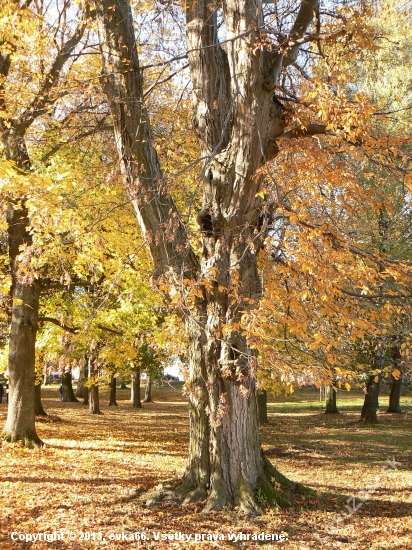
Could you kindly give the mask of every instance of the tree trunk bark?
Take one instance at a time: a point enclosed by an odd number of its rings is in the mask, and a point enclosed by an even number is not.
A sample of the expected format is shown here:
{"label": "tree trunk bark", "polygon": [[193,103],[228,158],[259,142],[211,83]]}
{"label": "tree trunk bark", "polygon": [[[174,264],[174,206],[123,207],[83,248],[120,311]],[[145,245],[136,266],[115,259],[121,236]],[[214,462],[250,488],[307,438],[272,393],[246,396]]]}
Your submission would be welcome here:
{"label": "tree trunk bark", "polygon": [[9,403],[7,420],[1,437],[9,442],[21,441],[27,446],[41,445],[41,441],[36,433],[35,424],[35,347],[37,328],[40,290],[40,286],[36,281],[30,282],[22,281],[19,275],[18,260],[21,245],[31,243],[31,236],[28,230],[29,222],[27,209],[23,206],[17,207],[8,205],[7,212],[10,265],[12,274],[12,318],[9,343]]}
{"label": "tree trunk bark", "polygon": [[339,413],[338,409],[337,408],[337,393],[335,389],[332,385],[328,385],[326,388],[326,408],[325,413],[328,414],[335,414]]}
{"label": "tree trunk bark", "polygon": [[259,417],[259,424],[264,424],[268,423],[267,404],[267,391],[265,390],[259,390],[257,396],[258,413]]}
{"label": "tree trunk bark", "polygon": [[62,376],[63,396],[62,402],[79,402],[74,393],[73,387],[72,384],[72,375],[71,371],[67,372],[64,372]]}
{"label": "tree trunk bark", "polygon": [[393,368],[399,371],[399,377],[395,378],[391,372],[390,377],[390,386],[389,405],[387,413],[402,413],[400,403],[400,399],[402,386],[402,382],[403,374],[401,365],[402,357],[400,351],[399,346],[394,345],[392,348],[392,362]]}
{"label": "tree trunk bark", "polygon": [[89,407],[89,413],[92,414],[102,415],[103,414],[100,410],[99,403],[99,389],[97,385],[91,385],[89,388],[89,393],[88,391],[90,404]]}
{"label": "tree trunk bark", "polygon": [[118,406],[116,399],[116,391],[117,385],[116,387],[117,379],[112,373],[110,384],[110,395],[109,406]]}
{"label": "tree trunk bark", "polygon": [[365,397],[361,415],[361,421],[368,423],[377,423],[377,413],[379,406],[379,395],[381,379],[381,373],[384,367],[385,361],[385,348],[382,344],[375,352],[374,363],[374,369],[376,369],[376,373],[370,375],[365,389]]}
{"label": "tree trunk bark", "polygon": [[153,402],[152,395],[152,378],[149,376],[148,375],[146,379],[145,396],[143,402],[146,403]]}
{"label": "tree trunk bark", "polygon": [[361,415],[361,421],[368,423],[377,423],[377,411],[379,407],[379,396],[381,375],[373,375],[369,377],[366,387],[366,390],[364,402]]}
{"label": "tree trunk bark", "polygon": [[84,397],[83,398],[83,405],[89,406],[89,387],[84,387],[83,392]]}
{"label": "tree trunk bark", "polygon": [[140,369],[137,369],[133,371],[132,380],[132,389],[131,394],[132,392],[131,399],[133,408],[142,408],[141,398],[140,394],[141,384]]}
{"label": "tree trunk bark", "polygon": [[42,386],[41,382],[35,384],[35,416],[48,416],[46,412],[43,407],[41,397],[41,386]]}

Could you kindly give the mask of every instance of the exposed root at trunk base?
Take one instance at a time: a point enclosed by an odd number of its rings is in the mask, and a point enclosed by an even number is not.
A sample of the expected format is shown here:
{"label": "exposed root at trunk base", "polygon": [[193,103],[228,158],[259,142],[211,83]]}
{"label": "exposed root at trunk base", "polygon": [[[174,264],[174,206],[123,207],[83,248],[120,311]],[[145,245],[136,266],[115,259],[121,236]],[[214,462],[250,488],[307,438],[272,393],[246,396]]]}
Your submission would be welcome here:
{"label": "exposed root at trunk base", "polygon": [[213,511],[219,511],[229,505],[239,507],[240,511],[248,515],[259,515],[263,513],[263,508],[278,506],[283,508],[293,506],[293,493],[297,494],[315,496],[315,491],[299,483],[295,483],[279,472],[263,454],[264,467],[262,475],[258,478],[256,489],[252,488],[251,484],[242,477],[238,479],[233,496],[224,478],[215,477],[209,495],[206,482],[200,482],[197,486],[188,476],[176,486],[169,484],[160,484],[140,498],[146,506],[152,506],[161,501],[180,502],[184,505],[208,499],[201,513],[206,514]]}
{"label": "exposed root at trunk base", "polygon": [[316,493],[311,489],[299,483],[295,483],[279,472],[264,455],[264,473],[259,477],[256,492],[256,497],[258,501],[262,506],[267,507],[277,505],[283,508],[293,506],[293,498],[292,493],[314,496]]}
{"label": "exposed root at trunk base", "polygon": [[10,443],[16,443],[21,442],[25,447],[30,448],[34,448],[43,447],[44,443],[37,435],[36,433],[18,434],[12,434],[8,432],[3,432],[0,436],[0,440]]}

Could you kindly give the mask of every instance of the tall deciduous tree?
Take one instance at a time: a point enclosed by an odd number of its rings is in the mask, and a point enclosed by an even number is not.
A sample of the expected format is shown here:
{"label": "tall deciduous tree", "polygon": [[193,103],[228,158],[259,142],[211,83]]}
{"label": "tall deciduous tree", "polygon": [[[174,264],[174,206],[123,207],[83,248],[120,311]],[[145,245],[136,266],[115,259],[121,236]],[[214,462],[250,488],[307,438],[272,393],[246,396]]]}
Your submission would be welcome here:
{"label": "tall deciduous tree", "polygon": [[[14,196],[11,191],[6,200],[7,206],[6,210],[9,257],[12,282],[11,287],[12,307],[9,352],[9,400],[8,415],[2,437],[10,441],[22,441],[29,445],[40,444],[35,428],[34,366],[35,360],[35,345],[41,282],[22,269],[20,255],[24,247],[30,248],[33,242],[26,196]],[[2,14],[8,23],[0,36],[0,131],[4,158],[14,162],[19,171],[29,177],[30,160],[25,141],[26,134],[34,121],[46,113],[48,109],[59,97],[55,92],[63,68],[82,38],[85,28],[83,21],[67,40],[63,39],[47,70],[40,71],[35,77],[37,89],[34,95],[28,94],[26,89],[18,99],[22,104],[16,106],[16,98],[7,93],[7,84],[11,82],[12,88],[16,83],[16,77],[12,75],[13,58],[19,45],[19,35],[25,27],[29,32],[36,31],[38,36],[43,35],[44,29],[39,32],[37,27],[42,14],[37,18],[29,9],[31,2],[10,2],[2,7]],[[63,38],[68,29],[61,29]],[[7,96],[11,101],[11,107],[7,101]]]}
{"label": "tall deciduous tree", "polygon": [[[283,22],[289,28],[272,41],[263,31],[263,10],[261,0],[226,0],[219,4],[209,0],[187,1],[186,22],[190,71],[193,93],[194,121],[204,162],[202,174],[203,191],[202,206],[197,218],[202,238],[201,257],[196,256],[165,181],[152,141],[150,122],[144,104],[143,77],[134,35],[132,12],[128,0],[97,0],[96,8],[103,63],[102,83],[111,107],[118,150],[126,187],[150,249],[154,265],[154,278],[179,306],[189,333],[190,365],[189,395],[190,409],[190,437],[189,462],[182,490],[187,501],[202,499],[210,488],[205,510],[219,510],[231,501],[249,513],[259,510],[254,491],[261,489],[269,501],[283,501],[271,486],[271,477],[275,477],[290,489],[296,486],[279,474],[263,456],[259,440],[256,398],[256,353],[250,349],[240,328],[241,315],[255,306],[261,295],[257,258],[268,232],[270,212],[259,195],[262,181],[261,169],[278,151],[276,140],[284,133],[281,105],[273,95],[283,69],[296,62],[300,46],[304,43],[318,5],[318,0],[305,0],[295,5]],[[310,134],[327,132],[325,126],[315,125],[301,132]],[[223,25],[219,36],[220,18]]]}

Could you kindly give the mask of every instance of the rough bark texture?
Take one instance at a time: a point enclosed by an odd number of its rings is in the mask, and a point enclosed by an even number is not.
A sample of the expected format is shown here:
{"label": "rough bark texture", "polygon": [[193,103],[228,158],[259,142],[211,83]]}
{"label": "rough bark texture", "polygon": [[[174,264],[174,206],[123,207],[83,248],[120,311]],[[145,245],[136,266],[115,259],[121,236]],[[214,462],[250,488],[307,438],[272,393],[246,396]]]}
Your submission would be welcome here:
{"label": "rough bark texture", "polygon": [[326,388],[326,408],[325,413],[330,414],[335,414],[339,413],[338,409],[337,408],[337,393],[335,389],[332,385],[328,385]]}
{"label": "rough bark texture", "polygon": [[42,386],[41,382],[35,384],[35,416],[47,416],[47,414],[43,407],[41,397],[41,386]]}
{"label": "rough bark texture", "polygon": [[263,424],[268,423],[267,406],[267,391],[265,390],[260,390],[258,393],[257,398],[258,410],[259,420],[259,424]]}
{"label": "rough bark texture", "polygon": [[[271,477],[259,443],[256,379],[256,358],[238,327],[242,314],[255,305],[262,295],[256,257],[267,235],[269,220],[268,211],[257,194],[262,186],[258,171],[278,150],[275,141],[284,131],[280,105],[273,95],[282,65],[287,65],[287,49],[254,48],[262,22],[262,6],[259,0],[224,0],[222,4],[226,40],[225,49],[219,44],[217,8],[211,0],[189,0],[186,5],[188,50],[193,93],[194,125],[197,130],[202,156],[208,158],[203,167],[203,202],[197,218],[203,245],[201,258],[197,259],[190,245],[184,227],[164,181],[156,153],[152,145],[150,125],[143,103],[143,84],[133,30],[132,14],[127,0],[96,0],[96,11],[103,63],[102,83],[110,104],[118,151],[126,188],[149,246],[154,265],[154,278],[163,280],[173,294],[182,296],[180,312],[185,319],[189,337],[190,359],[189,400],[190,436],[188,468],[180,489],[188,501],[200,499],[210,490],[205,511],[220,509],[230,502],[251,513],[260,511],[256,498],[258,490],[268,489]],[[306,0],[302,4],[292,31],[294,39],[303,36],[312,19],[317,0]],[[195,285],[196,300],[186,300]]]}
{"label": "rough bark texture", "polygon": [[382,344],[375,352],[374,363],[373,365],[376,370],[373,374],[369,376],[366,386],[364,403],[361,415],[361,421],[368,423],[377,423],[377,413],[379,406],[379,395],[381,380],[381,373],[385,364],[385,349]]}
{"label": "rough bark texture", "polygon": [[78,402],[78,400],[75,395],[74,392],[72,384],[72,375],[71,371],[67,372],[64,372],[62,376],[63,396],[62,402]]}
{"label": "rough bark texture", "polygon": [[10,265],[12,273],[12,319],[9,343],[9,403],[7,420],[1,437],[9,441],[22,441],[26,446],[40,445],[41,441],[37,435],[35,427],[35,347],[40,290],[40,286],[36,281],[27,283],[19,273],[18,258],[21,245],[31,242],[31,236],[28,231],[29,222],[26,209],[22,205],[14,207],[9,205],[7,211]]}
{"label": "rough bark texture", "polygon": [[94,384],[89,387],[88,396],[89,394],[89,413],[91,414],[95,414],[99,415],[104,414],[100,411],[99,398],[99,390],[98,386]]}
{"label": "rough bark texture", "polygon": [[132,379],[131,398],[133,408],[142,408],[141,398],[140,394],[141,386],[141,382],[140,369],[137,369],[133,371]]}
{"label": "rough bark texture", "polygon": [[116,391],[117,387],[116,384],[117,380],[112,373],[110,384],[110,393],[109,406],[118,406],[116,399]]}
{"label": "rough bark texture", "polygon": [[380,377],[379,375],[373,375],[369,377],[366,387],[366,390],[364,402],[361,415],[361,421],[368,423],[377,423],[377,413],[379,406]]}
{"label": "rough bark texture", "polygon": [[143,402],[146,403],[153,402],[152,395],[152,380],[150,376],[147,376],[146,381],[145,392],[145,396]]}
{"label": "rough bark texture", "polygon": [[390,377],[390,386],[389,405],[387,413],[401,413],[400,399],[402,386],[402,378],[403,376],[401,364],[402,358],[400,351],[399,346],[394,345],[391,350],[392,358],[392,367],[400,372],[400,376],[396,379],[391,372]]}

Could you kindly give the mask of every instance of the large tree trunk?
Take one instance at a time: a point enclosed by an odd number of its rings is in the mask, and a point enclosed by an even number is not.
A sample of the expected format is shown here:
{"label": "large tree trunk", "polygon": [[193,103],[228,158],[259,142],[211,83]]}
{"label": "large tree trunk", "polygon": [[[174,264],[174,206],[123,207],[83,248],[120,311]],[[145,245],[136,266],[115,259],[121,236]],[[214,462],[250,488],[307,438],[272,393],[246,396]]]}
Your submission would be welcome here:
{"label": "large tree trunk", "polygon": [[381,380],[381,373],[385,364],[385,347],[381,344],[376,351],[375,354],[373,363],[374,369],[376,369],[375,373],[371,374],[368,379],[365,390],[365,396],[364,403],[361,414],[361,421],[368,423],[377,423],[377,413],[379,406],[379,396]]}
{"label": "large tree trunk", "polygon": [[109,406],[118,406],[116,399],[116,398],[117,378],[112,374],[110,384],[110,395]]}
{"label": "large tree trunk", "polygon": [[379,375],[373,375],[369,377],[366,385],[365,394],[364,404],[362,410],[361,417],[361,421],[368,423],[377,423],[377,413],[379,406],[379,396],[381,376]]}
{"label": "large tree trunk", "polygon": [[[187,2],[187,34],[195,116],[194,125],[198,131],[202,157],[208,158],[202,172],[204,188],[202,208],[197,217],[203,244],[201,261],[196,258],[180,216],[168,190],[153,146],[148,114],[144,107],[143,76],[139,66],[131,9],[127,0],[96,0],[96,9],[103,64],[102,83],[110,104],[121,168],[125,178],[125,186],[149,246],[154,265],[154,279],[164,281],[175,302],[181,296],[178,309],[188,328],[190,354],[189,393],[190,442],[188,467],[181,488],[187,500],[201,499],[210,488],[205,510],[219,510],[228,503],[238,504],[245,512],[256,512],[260,509],[254,492],[264,495],[267,502],[287,502],[286,494],[278,495],[271,486],[271,478],[276,478],[286,489],[299,488],[278,473],[263,456],[260,448],[256,394],[256,358],[239,327],[242,315],[257,303],[262,294],[257,266],[257,253],[263,246],[269,227],[268,211],[258,195],[262,181],[257,172],[277,151],[275,140],[284,131],[281,110],[273,95],[282,66],[291,63],[283,52],[254,48],[262,22],[261,3],[254,0],[226,0],[222,3],[226,41],[225,50],[219,45],[217,8],[211,0],[192,0]],[[291,31],[295,39],[303,35],[312,19],[318,0],[305,0]],[[297,54],[297,48],[284,49],[291,56]]]}
{"label": "large tree trunk", "polygon": [[9,253],[12,276],[12,319],[10,332],[8,369],[9,373],[9,403],[7,420],[1,437],[8,441],[22,441],[26,446],[40,445],[41,441],[37,435],[35,425],[35,345],[37,329],[40,289],[40,285],[35,281],[25,281],[23,277],[19,275],[18,258],[21,245],[31,243],[31,236],[29,232],[29,226],[28,213],[24,205],[17,206],[9,205],[7,211]]}
{"label": "large tree trunk", "polygon": [[145,392],[145,396],[143,402],[146,403],[153,402],[152,395],[152,378],[149,376],[147,376],[146,381]]}
{"label": "large tree trunk", "polygon": [[73,387],[72,384],[72,374],[71,370],[68,372],[64,372],[62,376],[63,396],[62,402],[79,402],[74,393]]}
{"label": "large tree trunk", "polygon": [[41,397],[41,386],[42,386],[41,382],[35,384],[35,416],[48,416],[46,412],[43,407]]}
{"label": "large tree trunk", "polygon": [[89,413],[92,414],[102,415],[103,414],[100,410],[99,401],[99,390],[98,385],[94,384],[89,387],[89,393],[88,391],[89,399]]}
{"label": "large tree trunk", "polygon": [[131,399],[133,408],[142,408],[141,398],[140,394],[141,386],[141,382],[140,369],[137,369],[133,371],[132,378]]}
{"label": "large tree trunk", "polygon": [[335,414],[339,413],[338,409],[337,408],[337,393],[335,389],[332,385],[328,385],[326,388],[326,406],[325,413],[330,414]]}
{"label": "large tree trunk", "polygon": [[389,405],[387,413],[401,413],[400,399],[402,386],[402,378],[403,376],[401,364],[402,358],[399,347],[399,345],[393,345],[392,350],[392,365],[394,370],[398,370],[400,374],[396,379],[391,372],[390,377],[390,386]]}

